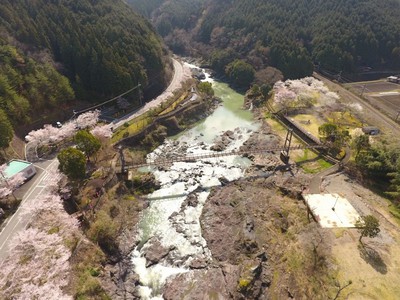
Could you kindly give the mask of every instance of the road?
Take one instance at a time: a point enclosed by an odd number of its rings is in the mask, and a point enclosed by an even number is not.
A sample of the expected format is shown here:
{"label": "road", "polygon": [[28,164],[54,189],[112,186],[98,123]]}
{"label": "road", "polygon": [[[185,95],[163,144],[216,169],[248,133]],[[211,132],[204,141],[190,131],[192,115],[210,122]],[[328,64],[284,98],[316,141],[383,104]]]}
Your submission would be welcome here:
{"label": "road", "polygon": [[19,194],[24,194],[21,204],[15,213],[3,224],[0,236],[0,261],[6,258],[8,254],[9,242],[15,233],[26,228],[30,220],[30,215],[25,213],[28,210],[24,209],[29,205],[35,206],[35,201],[45,190],[47,186],[46,182],[49,177],[58,166],[57,158],[52,160],[45,161],[35,164],[37,174],[28,182],[21,187],[16,193]]}
{"label": "road", "polygon": [[151,109],[156,107],[166,100],[172,95],[174,91],[181,87],[181,83],[186,79],[190,78],[190,72],[189,68],[185,66],[180,62],[176,59],[172,58],[174,69],[174,74],[172,79],[169,85],[163,93],[156,98],[146,103],[143,107],[136,111],[130,114],[126,115],[110,124],[114,129],[124,125],[124,123],[138,116],[143,114]]}
{"label": "road", "polygon": [[394,121],[392,119],[375,108],[365,100],[359,97],[338,84],[333,82],[326,78],[314,72],[313,75],[316,78],[324,82],[325,85],[332,91],[338,93],[341,98],[345,101],[349,103],[356,103],[360,104],[363,109],[363,117],[368,124],[368,125],[375,126],[381,129],[382,132],[392,138],[399,139],[400,135],[400,125]]}
{"label": "road", "polygon": [[[35,201],[45,190],[47,186],[46,181],[51,175],[51,171],[57,169],[58,161],[55,157],[54,159],[46,161],[38,161],[35,165],[37,173],[34,178],[22,186],[17,192],[24,195],[21,203],[17,211],[2,225],[0,235],[0,261],[8,255],[9,243],[13,235],[17,232],[26,228],[30,221],[30,216],[25,213],[27,205],[35,205]],[[176,90],[181,87],[181,83],[186,79],[190,77],[190,72],[189,68],[183,65],[178,61],[176,59],[172,58],[174,69],[174,75],[168,87],[161,95],[149,102],[139,110],[122,118],[117,123],[109,124],[115,128],[122,126],[126,122],[138,116],[159,105],[169,97]],[[26,148],[26,156],[30,152]],[[31,147],[26,147],[34,150],[34,145]],[[28,160],[30,155],[28,155]]]}
{"label": "road", "polygon": [[[389,117],[378,110],[366,101],[349,91],[344,88],[340,85],[331,81],[328,79],[314,72],[313,75],[316,78],[324,82],[325,85],[332,91],[334,91],[339,94],[342,99],[349,103],[358,103],[362,106],[363,110],[363,117],[370,125],[374,125],[380,128],[383,132],[389,136],[393,136],[399,139],[400,133],[400,125],[398,124]],[[314,176],[310,183],[309,190],[310,193],[320,193],[320,185],[323,177],[324,177],[339,170],[339,165],[334,165],[334,166],[324,171],[319,173]],[[344,165],[350,158],[350,149],[346,149],[346,158],[342,162]]]}

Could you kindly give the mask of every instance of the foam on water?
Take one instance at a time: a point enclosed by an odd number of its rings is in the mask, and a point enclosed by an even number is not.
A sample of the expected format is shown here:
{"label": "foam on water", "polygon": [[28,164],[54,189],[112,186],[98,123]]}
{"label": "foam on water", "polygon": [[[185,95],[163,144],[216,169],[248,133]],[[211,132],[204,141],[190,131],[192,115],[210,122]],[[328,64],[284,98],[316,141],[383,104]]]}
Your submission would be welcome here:
{"label": "foam on water", "polygon": [[[248,163],[247,159],[232,156],[213,159],[205,159],[194,162],[176,162],[169,169],[155,170],[154,175],[161,185],[160,189],[149,195],[150,206],[143,211],[141,219],[139,223],[138,238],[141,242],[132,254],[132,261],[135,271],[139,275],[141,284],[139,291],[142,299],[162,299],[162,287],[170,276],[189,272],[189,266],[196,259],[211,260],[211,254],[201,233],[200,218],[203,207],[208,197],[210,188],[221,185],[221,178],[231,181],[238,179],[243,176],[244,168]],[[149,155],[147,159],[152,160],[167,153],[181,153],[184,148],[186,155],[209,153],[213,140],[227,130],[233,130],[235,138],[225,151],[237,150],[249,137],[252,131],[258,127],[252,120],[237,116],[232,108],[219,107],[214,113],[198,126],[184,133],[175,141],[168,140]],[[146,268],[146,261],[145,254],[156,237],[165,249],[173,249],[158,263]],[[182,205],[189,193],[194,193],[198,202],[196,206],[187,205],[182,209]],[[230,88],[229,93],[235,93]],[[223,94],[221,89],[217,92]]]}

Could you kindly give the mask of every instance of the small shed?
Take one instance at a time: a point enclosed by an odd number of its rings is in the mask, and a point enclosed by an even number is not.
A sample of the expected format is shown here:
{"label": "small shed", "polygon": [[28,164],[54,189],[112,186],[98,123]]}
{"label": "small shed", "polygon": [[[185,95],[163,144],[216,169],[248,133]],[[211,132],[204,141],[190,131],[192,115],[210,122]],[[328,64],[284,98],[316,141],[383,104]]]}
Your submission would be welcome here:
{"label": "small shed", "polygon": [[19,160],[15,159],[8,162],[6,167],[3,173],[1,174],[0,179],[0,185],[4,184],[6,180],[10,180],[11,179],[18,174],[21,173],[26,179],[27,180],[33,177],[36,173],[36,171],[35,166],[31,163],[27,161]]}
{"label": "small shed", "polygon": [[373,135],[378,135],[380,132],[379,128],[371,126],[366,126],[368,127],[363,127],[362,130],[364,134]]}

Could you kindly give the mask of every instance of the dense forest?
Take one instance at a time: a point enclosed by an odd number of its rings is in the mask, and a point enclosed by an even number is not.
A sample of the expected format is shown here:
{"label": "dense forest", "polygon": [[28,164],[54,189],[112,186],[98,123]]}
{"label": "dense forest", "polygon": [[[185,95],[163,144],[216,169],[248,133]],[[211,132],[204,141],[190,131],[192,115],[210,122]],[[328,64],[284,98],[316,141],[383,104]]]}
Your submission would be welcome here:
{"label": "dense forest", "polygon": [[151,97],[161,91],[166,86],[168,57],[162,42],[148,21],[136,13],[122,1],[102,0],[97,1],[85,0],[76,1],[62,0],[53,1],[39,0],[3,0],[0,4],[0,107],[14,126],[26,124],[34,121],[32,117],[56,107],[74,98],[90,101],[99,101],[126,91],[140,83],[146,96]]}
{"label": "dense forest", "polygon": [[47,1],[41,0],[35,1],[21,0],[15,1],[7,0],[1,2],[0,19],[0,24],[19,41],[40,49],[45,48],[50,50],[55,60],[62,63],[68,76],[74,85],[87,91],[92,91],[96,94],[109,96],[128,89],[140,82],[144,87],[157,77],[157,82],[163,83],[164,71],[163,51],[161,42],[145,19],[137,15],[121,1],[102,0],[98,1],[81,0],[77,1]]}
{"label": "dense forest", "polygon": [[0,38],[0,120],[1,124],[0,133],[1,137],[0,148],[6,148],[13,135],[13,128],[34,122],[55,110],[65,107],[74,97],[74,92],[68,79],[59,73],[55,68],[49,53],[44,51],[32,53],[28,56],[24,54],[20,49],[10,44],[10,42]]}
{"label": "dense forest", "polygon": [[[365,69],[379,70],[400,68],[400,25],[398,21],[400,13],[400,2],[395,0],[385,0],[381,1],[367,0],[360,1],[348,0],[334,1],[312,0],[194,0],[191,9],[186,10],[188,0],[151,1],[127,0],[131,5],[142,13],[150,17],[171,48],[186,54],[200,54],[208,58],[217,65],[222,63],[217,58],[223,56],[223,65],[239,58],[243,58],[257,69],[267,66],[273,66],[281,70],[287,78],[297,78],[311,74],[314,66],[337,72],[355,73]],[[221,51],[229,54],[222,55]]]}

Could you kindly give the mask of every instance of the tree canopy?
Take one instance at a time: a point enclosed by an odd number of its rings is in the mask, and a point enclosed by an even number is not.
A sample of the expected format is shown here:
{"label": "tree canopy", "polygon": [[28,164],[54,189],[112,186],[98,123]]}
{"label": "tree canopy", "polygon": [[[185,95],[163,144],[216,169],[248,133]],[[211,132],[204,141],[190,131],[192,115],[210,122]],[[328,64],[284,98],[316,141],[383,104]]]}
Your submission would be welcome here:
{"label": "tree canopy", "polygon": [[214,95],[214,91],[210,82],[200,82],[198,85],[198,90],[202,93],[208,96],[212,96]]}
{"label": "tree canopy", "polygon": [[74,137],[74,141],[77,145],[77,149],[80,150],[86,154],[87,158],[89,158],[97,152],[101,148],[101,144],[99,139],[97,138],[87,130],[79,130]]}
{"label": "tree canopy", "polygon": [[331,152],[335,155],[339,154],[343,146],[344,147],[346,143],[346,142],[350,140],[350,135],[348,131],[349,130],[344,129],[337,125],[332,123],[325,123],[318,128],[319,135],[321,140],[322,141],[328,144]]}
{"label": "tree canopy", "polygon": [[216,61],[223,62],[223,58],[231,56],[220,52],[233,51],[238,57],[231,57],[229,62],[224,62],[225,66],[236,58],[247,59],[256,69],[268,66],[274,66],[281,70],[287,78],[293,79],[311,75],[313,64],[337,72],[343,71],[354,72],[367,66],[378,69],[400,67],[400,25],[398,18],[400,11],[400,2],[392,0],[377,1],[373,0],[357,1],[350,0],[338,1],[310,0],[219,0],[191,0],[192,6],[187,9],[187,0],[155,0],[151,1],[137,0],[128,0],[130,4],[150,17],[154,24],[165,24],[169,26],[157,26],[164,36],[174,36],[178,30],[183,30],[192,41],[186,45],[186,51],[193,54],[201,54],[206,57],[211,57],[212,65],[217,66]]}
{"label": "tree canopy", "polygon": [[7,116],[4,111],[0,108],[0,148],[7,148],[13,137],[13,129],[11,124]]}
{"label": "tree canopy", "polygon": [[240,87],[249,87],[250,83],[254,80],[254,76],[255,72],[254,68],[249,64],[242,60],[235,60],[226,66],[225,72],[228,77],[234,84]]}
{"label": "tree canopy", "polygon": [[73,180],[77,180],[85,178],[86,168],[86,158],[83,152],[73,147],[68,148],[63,150],[57,155],[59,162],[59,170]]}
{"label": "tree canopy", "polygon": [[400,152],[397,141],[393,141],[393,143],[376,143],[372,144],[367,148],[362,149],[355,158],[356,165],[364,176],[372,184],[378,186],[385,191],[385,193],[391,197],[396,205],[400,206]]}
{"label": "tree canopy", "polygon": [[140,83],[146,92],[148,86],[152,84],[152,89],[156,92],[164,87],[166,81],[164,69],[165,61],[161,42],[147,21],[135,13],[122,1],[103,0],[95,1],[86,0],[74,1],[61,0],[55,1],[3,0],[0,5],[0,24],[10,36],[25,44],[32,50],[49,50],[55,61],[62,63],[64,72],[72,83],[79,97],[85,97],[91,100],[101,97],[108,97],[125,91]]}
{"label": "tree canopy", "polygon": [[31,122],[34,117],[36,118],[52,109],[59,108],[66,104],[74,98],[74,93],[67,78],[62,75],[57,71],[52,63],[51,58],[44,52],[35,52],[33,56],[25,55],[22,50],[8,44],[0,38],[0,109],[5,112],[6,116],[12,125],[23,125]]}
{"label": "tree canopy", "polygon": [[361,217],[360,217],[355,224],[358,229],[360,233],[360,236],[359,241],[362,242],[362,238],[364,237],[368,237],[372,238],[376,237],[379,233],[380,231],[379,224],[379,220],[375,217],[372,215],[366,215]]}

